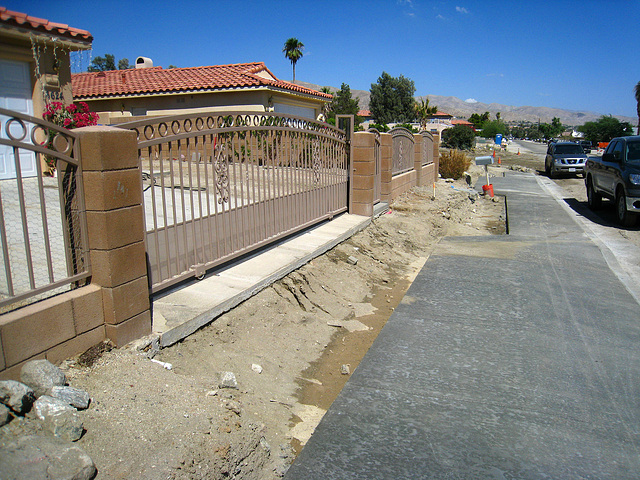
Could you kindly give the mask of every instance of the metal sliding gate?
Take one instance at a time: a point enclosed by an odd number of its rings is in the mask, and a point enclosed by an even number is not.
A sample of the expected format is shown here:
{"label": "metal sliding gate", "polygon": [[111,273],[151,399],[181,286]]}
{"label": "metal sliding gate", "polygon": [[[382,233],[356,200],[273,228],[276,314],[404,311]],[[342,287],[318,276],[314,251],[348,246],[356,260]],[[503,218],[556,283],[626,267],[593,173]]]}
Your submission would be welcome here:
{"label": "metal sliding gate", "polygon": [[207,114],[159,117],[118,125],[137,132],[145,213],[146,245],[153,293],[187,278],[203,276],[206,270],[347,210],[348,191],[349,151],[345,132],[329,125],[302,118],[266,113],[218,112]]}

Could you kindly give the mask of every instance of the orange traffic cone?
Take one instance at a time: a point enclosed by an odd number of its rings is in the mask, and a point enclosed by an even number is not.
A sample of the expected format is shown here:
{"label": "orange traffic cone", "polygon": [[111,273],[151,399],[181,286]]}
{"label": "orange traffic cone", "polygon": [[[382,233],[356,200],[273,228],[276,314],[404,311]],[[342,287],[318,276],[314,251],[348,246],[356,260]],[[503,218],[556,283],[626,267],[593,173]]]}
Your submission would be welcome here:
{"label": "orange traffic cone", "polygon": [[520,149],[518,149],[518,151],[517,155],[520,155]]}

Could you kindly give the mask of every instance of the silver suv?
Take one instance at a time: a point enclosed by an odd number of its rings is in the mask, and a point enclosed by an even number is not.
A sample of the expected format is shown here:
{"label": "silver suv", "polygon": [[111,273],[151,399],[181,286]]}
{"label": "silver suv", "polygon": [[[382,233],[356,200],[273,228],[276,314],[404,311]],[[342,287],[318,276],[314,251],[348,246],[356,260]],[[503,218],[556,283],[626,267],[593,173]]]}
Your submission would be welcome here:
{"label": "silver suv", "polygon": [[558,142],[556,143],[551,143],[548,148],[545,160],[545,171],[550,178],[554,178],[560,174],[580,174],[584,175],[584,167],[587,157],[583,149],[579,144],[572,142]]}

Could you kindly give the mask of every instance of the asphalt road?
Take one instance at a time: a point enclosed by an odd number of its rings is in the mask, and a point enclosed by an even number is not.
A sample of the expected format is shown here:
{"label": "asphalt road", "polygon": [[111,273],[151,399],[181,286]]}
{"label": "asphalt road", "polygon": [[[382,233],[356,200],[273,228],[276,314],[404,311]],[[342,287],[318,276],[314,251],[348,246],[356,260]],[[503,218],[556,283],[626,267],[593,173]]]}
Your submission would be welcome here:
{"label": "asphalt road", "polygon": [[523,140],[514,140],[508,145],[507,150],[516,154],[519,148],[522,153],[528,152],[542,155],[542,159],[544,162],[544,157],[546,154],[547,149],[547,145],[543,143],[536,142]]}

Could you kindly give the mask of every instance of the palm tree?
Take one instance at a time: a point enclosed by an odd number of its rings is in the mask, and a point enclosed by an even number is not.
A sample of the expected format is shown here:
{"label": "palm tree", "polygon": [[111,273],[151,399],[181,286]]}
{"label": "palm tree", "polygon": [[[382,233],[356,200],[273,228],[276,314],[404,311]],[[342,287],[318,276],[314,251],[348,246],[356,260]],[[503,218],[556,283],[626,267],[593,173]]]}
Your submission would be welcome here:
{"label": "palm tree", "polygon": [[438,106],[429,107],[429,99],[427,96],[426,101],[423,97],[420,102],[415,104],[415,108],[417,117],[420,122],[422,130],[426,130],[426,126],[428,117],[438,112]]}
{"label": "palm tree", "polygon": [[640,80],[636,85],[634,89],[635,94],[635,98],[637,102],[637,106],[638,124],[638,135],[640,135]]}
{"label": "palm tree", "polygon": [[295,67],[297,62],[303,55],[302,51],[305,46],[296,38],[292,37],[285,41],[284,47],[282,51],[285,55],[286,58],[290,60],[293,67],[293,83],[295,83]]}

